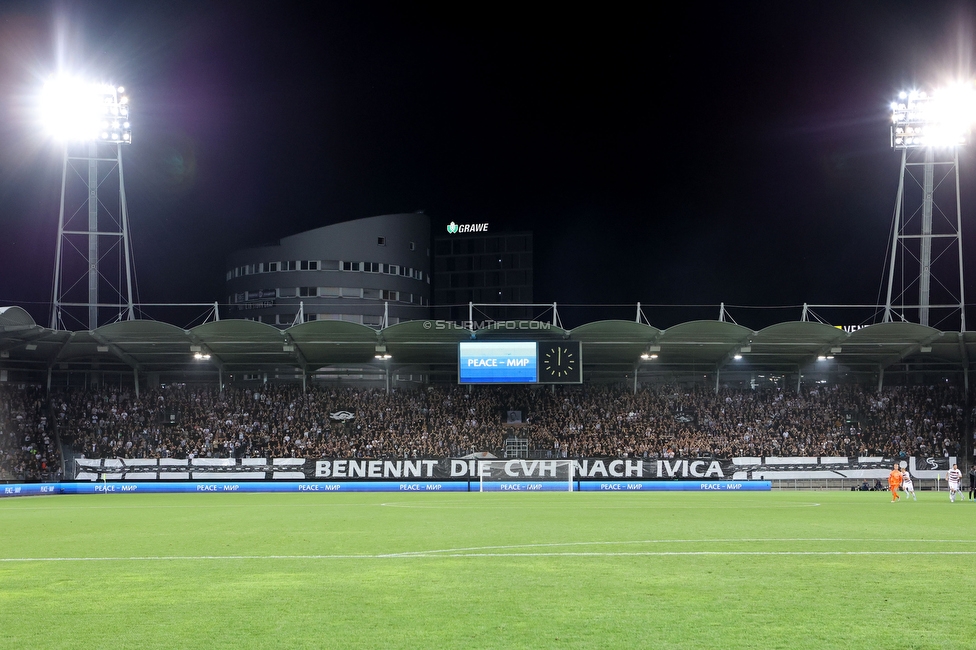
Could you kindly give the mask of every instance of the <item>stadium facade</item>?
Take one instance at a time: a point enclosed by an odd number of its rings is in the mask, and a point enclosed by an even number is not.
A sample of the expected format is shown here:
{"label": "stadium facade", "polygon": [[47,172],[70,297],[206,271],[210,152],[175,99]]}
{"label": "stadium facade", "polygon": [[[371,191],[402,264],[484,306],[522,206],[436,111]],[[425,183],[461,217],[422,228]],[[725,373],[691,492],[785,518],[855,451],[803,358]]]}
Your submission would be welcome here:
{"label": "stadium facade", "polygon": [[[490,230],[490,224],[456,224],[453,222],[433,238],[434,262],[433,277],[434,303],[433,313],[435,318],[459,322],[476,320],[476,315],[469,312],[468,303],[480,304],[477,321],[485,317],[498,321],[505,321],[532,318],[531,307],[512,305],[533,303],[533,233],[529,231],[507,232]],[[485,307],[485,303],[508,305],[503,307]]]}
{"label": "stadium facade", "polygon": [[275,244],[238,250],[229,255],[226,274],[227,300],[230,318],[255,321],[283,328],[304,322],[320,320],[337,320],[379,328],[403,321],[423,319],[429,316],[431,292],[430,218],[422,213],[404,213],[363,218],[322,227],[283,238]]}

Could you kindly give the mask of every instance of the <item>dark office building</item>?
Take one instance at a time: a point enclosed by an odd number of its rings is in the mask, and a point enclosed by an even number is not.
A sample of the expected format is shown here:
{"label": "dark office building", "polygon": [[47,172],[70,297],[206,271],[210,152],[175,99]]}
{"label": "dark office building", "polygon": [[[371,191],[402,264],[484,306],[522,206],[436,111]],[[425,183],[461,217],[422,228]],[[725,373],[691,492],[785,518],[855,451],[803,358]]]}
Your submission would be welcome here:
{"label": "dark office building", "polygon": [[454,321],[469,321],[469,303],[476,303],[473,316],[475,323],[489,319],[497,321],[527,319],[536,315],[532,307],[494,306],[499,304],[528,303],[533,302],[533,236],[531,231],[513,232],[464,232],[465,226],[456,227],[452,222],[447,234],[434,237],[433,312],[435,318]]}

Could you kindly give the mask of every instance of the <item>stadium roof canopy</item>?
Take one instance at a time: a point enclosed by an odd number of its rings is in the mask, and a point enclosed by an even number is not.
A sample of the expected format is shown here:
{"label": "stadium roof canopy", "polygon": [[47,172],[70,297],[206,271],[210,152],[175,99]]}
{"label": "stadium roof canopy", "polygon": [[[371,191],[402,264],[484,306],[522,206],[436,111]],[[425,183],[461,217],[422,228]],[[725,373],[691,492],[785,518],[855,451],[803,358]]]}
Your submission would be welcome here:
{"label": "stadium roof canopy", "polygon": [[[209,363],[227,373],[315,372],[337,367],[384,368],[374,355],[383,351],[391,355],[390,365],[396,368],[424,367],[456,370],[458,341],[469,340],[578,340],[582,344],[584,371],[591,374],[649,372],[659,369],[730,370],[735,368],[791,371],[827,361],[852,370],[874,372],[903,362],[952,372],[968,368],[968,359],[976,353],[976,332],[946,332],[907,322],[875,324],[850,332],[817,322],[784,322],[756,331],[725,321],[690,321],[662,330],[641,323],[615,320],[595,321],[567,331],[538,321],[518,321],[473,331],[441,321],[408,321],[379,330],[362,325],[338,321],[312,321],[283,330],[250,320],[216,320],[188,329],[150,320],[121,321],[90,331],[60,331],[39,326],[23,308],[0,306],[0,369],[29,371],[68,370],[135,371],[149,373],[185,372]],[[210,355],[208,360],[195,359],[194,354]],[[643,353],[656,358],[642,361]]]}

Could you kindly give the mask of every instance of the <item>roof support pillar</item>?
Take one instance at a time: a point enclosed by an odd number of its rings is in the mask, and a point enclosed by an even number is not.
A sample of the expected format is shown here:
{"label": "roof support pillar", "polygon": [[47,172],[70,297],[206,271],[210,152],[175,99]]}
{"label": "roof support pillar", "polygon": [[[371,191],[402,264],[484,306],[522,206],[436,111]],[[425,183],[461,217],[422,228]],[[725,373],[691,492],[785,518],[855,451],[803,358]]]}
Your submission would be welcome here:
{"label": "roof support pillar", "polygon": [[878,370],[878,379],[877,392],[881,392],[883,388],[884,377],[884,373],[885,369],[883,365],[879,363]]}

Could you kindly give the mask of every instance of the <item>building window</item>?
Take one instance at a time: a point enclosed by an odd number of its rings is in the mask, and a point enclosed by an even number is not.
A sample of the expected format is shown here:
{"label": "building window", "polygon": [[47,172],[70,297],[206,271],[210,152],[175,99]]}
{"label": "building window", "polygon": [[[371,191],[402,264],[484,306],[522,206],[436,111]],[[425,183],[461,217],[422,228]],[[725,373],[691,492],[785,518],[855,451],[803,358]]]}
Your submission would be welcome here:
{"label": "building window", "polygon": [[299,297],[316,297],[318,293],[317,287],[299,287]]}
{"label": "building window", "polygon": [[361,271],[361,262],[347,262],[343,261],[342,264],[342,271]]}
{"label": "building window", "polygon": [[394,301],[398,300],[398,291],[386,290],[381,290],[381,298],[384,300],[390,300]]}
{"label": "building window", "polygon": [[412,251],[416,250],[416,246],[415,242],[410,242],[409,245],[409,250]]}
{"label": "building window", "polygon": [[380,272],[380,263],[363,262],[363,269],[365,272],[376,273]]}
{"label": "building window", "polygon": [[319,270],[319,262],[316,260],[301,260],[300,263],[300,270]]}
{"label": "building window", "polygon": [[384,237],[377,237],[377,245],[380,246],[386,246],[386,238]]}
{"label": "building window", "polygon": [[280,263],[280,267],[282,271],[292,271],[297,270],[297,261],[284,261]]}
{"label": "building window", "polygon": [[264,262],[264,268],[265,272],[277,272],[279,267],[279,262]]}

